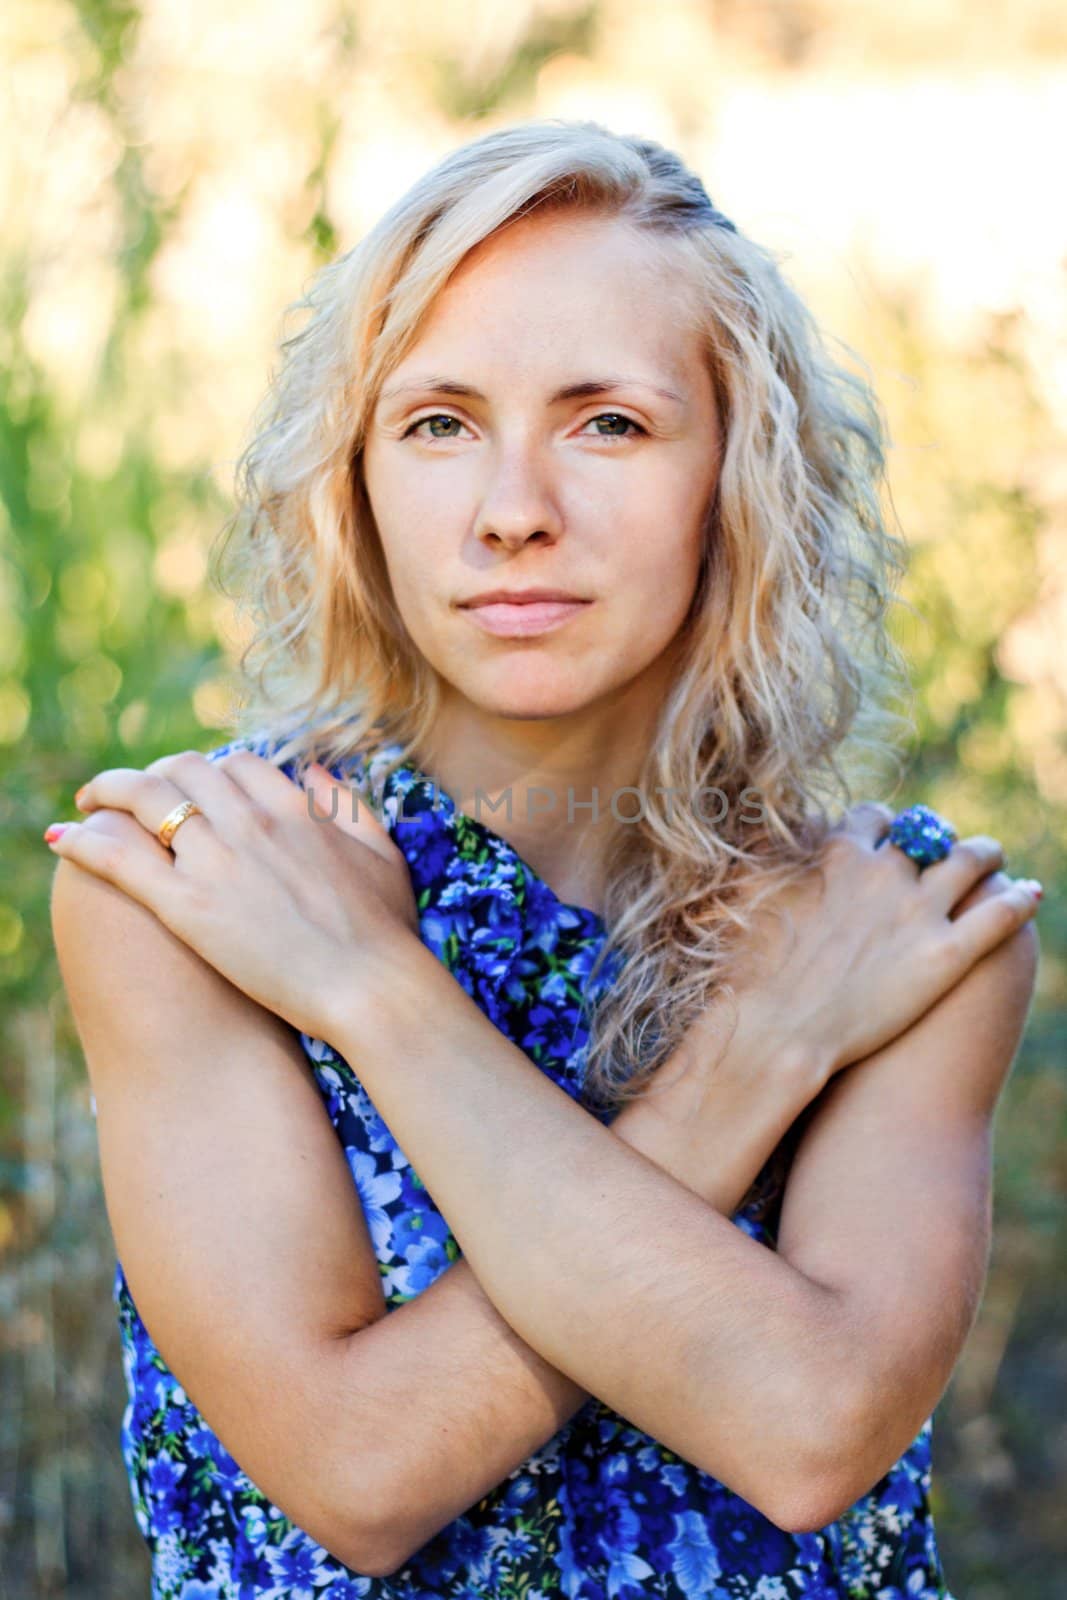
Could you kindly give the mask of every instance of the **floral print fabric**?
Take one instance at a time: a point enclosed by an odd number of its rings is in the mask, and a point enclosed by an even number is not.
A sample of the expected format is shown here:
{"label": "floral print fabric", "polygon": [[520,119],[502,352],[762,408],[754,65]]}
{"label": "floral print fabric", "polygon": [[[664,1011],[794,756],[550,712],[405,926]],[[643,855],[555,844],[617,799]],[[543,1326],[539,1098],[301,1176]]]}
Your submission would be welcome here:
{"label": "floral print fabric", "polygon": [[[592,1397],[551,1440],[387,1577],[363,1576],[346,1567],[293,1523],[248,1478],[190,1401],[142,1323],[119,1261],[114,1286],[128,1399],[120,1431],[134,1514],[152,1556],[151,1600],[461,1600],[631,1600],[644,1595],[700,1600],[951,1600],[942,1575],[929,1504],[932,1418],[882,1480],[836,1522],[814,1533],[785,1533],[740,1497]],[[593,911],[563,903],[499,834],[463,812],[411,764],[381,776],[398,747],[388,745],[332,771],[373,794],[389,832],[407,858],[419,911],[421,937],[500,1030],[579,1103],[588,1034],[579,1010],[583,993],[592,1002],[613,980],[612,964],[589,976],[606,929]],[[390,1311],[419,1293],[461,1255],[456,1239],[350,1066],[321,1040],[299,1036],[363,1205]],[[731,1220],[772,1249],[791,1149],[787,1134]],[[270,741],[234,740],[208,753],[211,760],[237,747],[268,755]]]}

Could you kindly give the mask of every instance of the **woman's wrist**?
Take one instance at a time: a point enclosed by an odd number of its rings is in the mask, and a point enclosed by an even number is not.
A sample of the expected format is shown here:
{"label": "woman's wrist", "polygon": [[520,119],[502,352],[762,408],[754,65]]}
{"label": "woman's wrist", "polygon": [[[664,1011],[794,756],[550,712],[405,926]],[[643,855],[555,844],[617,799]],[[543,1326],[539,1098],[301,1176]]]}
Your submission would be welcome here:
{"label": "woman's wrist", "polygon": [[735,992],[714,1001],[687,1035],[698,1067],[697,1082],[709,1083],[717,1073],[738,1074],[749,1081],[755,1074],[784,1087],[787,1096],[802,1096],[801,1105],[814,1098],[839,1068],[831,1040],[820,1046],[797,1036],[788,1019],[769,1009],[755,992]]}
{"label": "woman's wrist", "polygon": [[[621,1109],[609,1125],[614,1134],[722,1214],[730,1217],[784,1134],[829,1079],[831,1066],[794,1041],[785,1040],[756,1004],[747,1000],[738,1010],[716,1001],[659,1069],[644,1094]],[[375,948],[345,986],[335,986],[333,1030],[321,1035],[354,1065],[389,1050],[394,1029],[400,1037],[428,1004],[445,1026],[444,1012],[452,1002],[463,1012],[475,1004],[416,935],[398,928],[397,937]]]}
{"label": "woman's wrist", "polygon": [[625,1105],[611,1124],[613,1131],[724,1215],[733,1213],[764,1164],[799,1115],[815,1099],[829,1077],[826,1063],[812,1057],[808,1051],[774,1039],[771,1031],[749,1023],[740,1015],[735,1027],[718,1017],[692,1031],[659,1070],[645,1094]]}
{"label": "woman's wrist", "polygon": [[[397,923],[394,932],[361,952],[358,961],[353,961],[342,980],[332,974],[321,1002],[323,1018],[319,1036],[346,1058],[368,1029],[379,1040],[395,1016],[402,1021],[419,992],[419,974],[424,972],[428,983],[445,971],[438,957],[420,940],[418,934]],[[458,994],[466,993],[456,984]]]}

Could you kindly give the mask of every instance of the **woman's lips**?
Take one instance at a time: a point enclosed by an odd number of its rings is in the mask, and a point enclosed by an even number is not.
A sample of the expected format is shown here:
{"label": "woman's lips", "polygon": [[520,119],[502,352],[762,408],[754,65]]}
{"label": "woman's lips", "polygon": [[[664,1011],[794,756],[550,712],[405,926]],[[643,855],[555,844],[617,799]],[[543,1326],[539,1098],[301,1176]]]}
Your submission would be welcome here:
{"label": "woman's lips", "polygon": [[486,632],[503,637],[529,637],[549,631],[561,625],[593,602],[589,601],[532,601],[524,603],[492,602],[462,608],[472,621]]}

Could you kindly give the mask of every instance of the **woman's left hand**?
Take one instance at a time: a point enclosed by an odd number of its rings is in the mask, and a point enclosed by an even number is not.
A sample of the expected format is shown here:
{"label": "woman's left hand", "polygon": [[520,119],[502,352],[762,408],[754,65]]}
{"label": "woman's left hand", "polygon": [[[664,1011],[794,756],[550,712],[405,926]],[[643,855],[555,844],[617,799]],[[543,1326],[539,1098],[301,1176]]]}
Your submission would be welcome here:
{"label": "woman's left hand", "polygon": [[[91,815],[66,827],[51,848],[141,902],[168,928],[238,988],[301,1031],[330,1042],[336,1013],[362,966],[402,955],[404,941],[418,937],[418,917],[406,859],[368,805],[316,763],[307,768],[302,788],[264,758],[239,749],[212,760],[194,750],[166,756],[144,768],[105,768],[78,791],[78,805]],[[202,808],[180,824],[168,849],[156,835],[166,815],[185,798]]]}

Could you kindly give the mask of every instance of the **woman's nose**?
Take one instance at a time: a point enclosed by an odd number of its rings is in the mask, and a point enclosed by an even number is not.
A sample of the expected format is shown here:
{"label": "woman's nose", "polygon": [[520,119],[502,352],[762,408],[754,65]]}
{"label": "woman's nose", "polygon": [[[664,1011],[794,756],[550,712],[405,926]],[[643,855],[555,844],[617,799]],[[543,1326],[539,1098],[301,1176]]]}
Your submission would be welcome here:
{"label": "woman's nose", "polygon": [[475,534],[480,540],[518,547],[534,536],[556,540],[563,530],[558,502],[545,465],[532,450],[512,451],[496,461],[482,494],[475,523]]}

